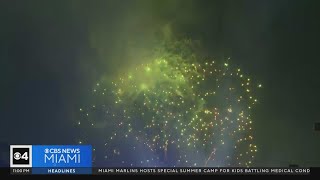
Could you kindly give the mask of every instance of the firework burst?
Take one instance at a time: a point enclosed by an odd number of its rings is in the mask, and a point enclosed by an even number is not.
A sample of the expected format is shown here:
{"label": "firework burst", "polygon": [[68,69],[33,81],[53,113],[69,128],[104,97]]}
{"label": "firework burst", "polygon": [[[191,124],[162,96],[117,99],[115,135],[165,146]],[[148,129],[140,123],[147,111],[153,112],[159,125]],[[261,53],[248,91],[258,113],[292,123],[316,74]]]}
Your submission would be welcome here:
{"label": "firework burst", "polygon": [[[134,166],[158,166],[153,161],[161,162],[167,166],[198,166],[202,167],[209,166],[250,166],[258,149],[253,141],[251,111],[257,101],[255,94],[256,88],[261,88],[261,84],[255,83],[238,68],[231,66],[227,61],[220,63],[213,61],[200,62],[186,60],[181,56],[177,55],[172,57],[156,58],[148,64],[142,64],[129,70],[120,77],[116,78],[112,81],[106,80],[97,83],[93,90],[95,102],[88,107],[80,110],[84,116],[78,123],[79,125],[95,127],[98,123],[104,122],[104,137],[106,160],[130,154],[153,154],[148,158],[143,158],[143,161],[128,162],[124,157],[119,163]],[[125,146],[125,154],[121,152],[120,146]],[[142,146],[144,151],[138,150]],[[126,143],[130,141],[136,143]]]}

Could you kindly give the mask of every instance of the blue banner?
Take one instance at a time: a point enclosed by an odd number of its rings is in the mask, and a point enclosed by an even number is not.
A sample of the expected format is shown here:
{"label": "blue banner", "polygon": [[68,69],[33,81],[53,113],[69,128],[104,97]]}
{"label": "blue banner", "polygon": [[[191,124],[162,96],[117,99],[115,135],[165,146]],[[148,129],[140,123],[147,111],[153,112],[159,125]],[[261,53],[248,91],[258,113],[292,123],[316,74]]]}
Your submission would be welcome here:
{"label": "blue banner", "polygon": [[82,167],[91,168],[92,166],[92,146],[90,145],[32,145],[32,167],[35,168],[67,168],[65,167],[76,168]]}

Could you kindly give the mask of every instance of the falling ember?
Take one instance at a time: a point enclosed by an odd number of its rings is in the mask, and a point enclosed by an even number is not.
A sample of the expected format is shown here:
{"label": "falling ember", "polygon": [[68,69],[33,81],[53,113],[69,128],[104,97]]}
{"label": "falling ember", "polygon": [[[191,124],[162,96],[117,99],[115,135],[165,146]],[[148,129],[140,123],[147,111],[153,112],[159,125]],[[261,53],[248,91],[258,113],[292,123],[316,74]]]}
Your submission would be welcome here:
{"label": "falling ember", "polygon": [[[214,156],[216,151],[216,148],[213,149],[213,150],[206,161],[204,167],[207,167],[208,163],[210,160],[214,160]],[[227,158],[228,158],[228,157],[227,156]]]}

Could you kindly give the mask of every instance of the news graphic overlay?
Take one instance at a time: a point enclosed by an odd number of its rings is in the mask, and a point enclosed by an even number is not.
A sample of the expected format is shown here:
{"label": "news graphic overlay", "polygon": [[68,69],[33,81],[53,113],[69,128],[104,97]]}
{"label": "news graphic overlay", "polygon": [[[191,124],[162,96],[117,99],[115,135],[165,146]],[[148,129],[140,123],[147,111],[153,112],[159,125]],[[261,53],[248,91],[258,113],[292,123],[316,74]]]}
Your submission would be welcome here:
{"label": "news graphic overlay", "polygon": [[10,167],[26,167],[24,168],[32,167],[32,146],[30,145],[11,145],[10,148]]}
{"label": "news graphic overlay", "polygon": [[251,167],[253,168],[235,167],[237,168],[227,167],[223,168],[223,167],[217,168],[219,167],[177,167],[173,167],[175,168],[170,167],[164,168],[166,167],[158,168],[159,167],[152,168],[148,167],[144,168],[138,167],[140,168],[134,168],[93,168],[93,174],[106,175],[139,175],[143,174],[158,175],[309,175],[311,170],[308,168],[291,168],[281,167],[257,168]]}
{"label": "news graphic overlay", "polygon": [[258,168],[252,167],[204,167],[130,167],[92,167],[92,145],[10,145],[10,171],[12,175],[27,175],[40,174],[61,175],[66,174],[70,175],[75,174],[109,175],[147,175],[145,174],[154,175],[229,175],[307,175],[311,174],[311,168],[301,167],[273,167],[266,168],[262,167]]}
{"label": "news graphic overlay", "polygon": [[11,165],[11,174],[92,174],[92,145],[13,145],[9,147],[11,151],[10,157]]}

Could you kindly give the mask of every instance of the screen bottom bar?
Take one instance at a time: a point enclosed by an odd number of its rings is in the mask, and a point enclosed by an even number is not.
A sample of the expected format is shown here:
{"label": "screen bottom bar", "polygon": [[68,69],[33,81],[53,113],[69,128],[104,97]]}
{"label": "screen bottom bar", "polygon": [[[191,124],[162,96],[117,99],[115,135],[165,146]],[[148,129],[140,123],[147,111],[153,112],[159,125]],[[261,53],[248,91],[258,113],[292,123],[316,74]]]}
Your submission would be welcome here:
{"label": "screen bottom bar", "polygon": [[72,168],[68,167],[60,168],[55,168],[49,167],[51,168],[10,168],[10,174],[15,175],[45,174],[56,175],[66,174],[70,175],[75,174],[83,174],[106,175],[161,175],[185,175],[183,174],[192,175],[308,175],[320,172],[319,171],[319,168],[260,168],[90,168]]}

